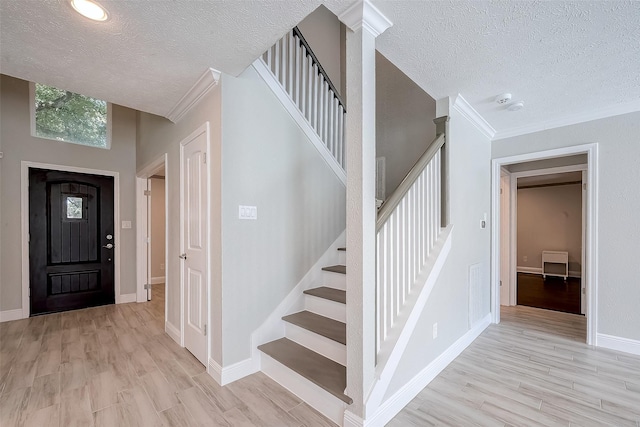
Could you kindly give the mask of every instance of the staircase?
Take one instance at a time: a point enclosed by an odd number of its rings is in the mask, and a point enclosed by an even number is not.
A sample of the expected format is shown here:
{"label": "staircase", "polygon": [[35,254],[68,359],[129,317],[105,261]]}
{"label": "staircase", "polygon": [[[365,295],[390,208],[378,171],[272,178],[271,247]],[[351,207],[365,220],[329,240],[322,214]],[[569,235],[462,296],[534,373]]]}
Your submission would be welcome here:
{"label": "staircase", "polygon": [[[448,117],[435,119],[437,136],[395,191],[379,209],[376,227],[376,274],[375,375],[371,389],[365,390],[364,403],[367,415],[375,413],[382,405],[391,380],[401,360],[417,322],[451,248],[452,226],[449,222],[448,199],[446,130]],[[337,424],[343,426],[346,408],[354,401],[345,394],[347,374],[346,345],[346,248],[338,248],[335,255],[337,264],[322,267],[322,283],[297,295],[304,298],[304,310],[287,314],[281,318],[284,327],[269,335],[276,340],[259,345],[261,370]],[[272,47],[253,65],[320,153],[328,165],[346,186],[345,161],[345,138],[346,108],[341,98],[299,30],[295,28]]]}
{"label": "staircase", "polygon": [[[341,425],[345,407],[352,403],[352,399],[344,393],[346,386],[346,266],[341,264],[322,267],[322,286],[304,290],[304,310],[281,317],[285,324],[285,337],[257,346],[263,354],[261,366],[264,372],[288,388],[308,403],[337,423]],[[339,248],[337,257],[344,258],[345,248]]]}

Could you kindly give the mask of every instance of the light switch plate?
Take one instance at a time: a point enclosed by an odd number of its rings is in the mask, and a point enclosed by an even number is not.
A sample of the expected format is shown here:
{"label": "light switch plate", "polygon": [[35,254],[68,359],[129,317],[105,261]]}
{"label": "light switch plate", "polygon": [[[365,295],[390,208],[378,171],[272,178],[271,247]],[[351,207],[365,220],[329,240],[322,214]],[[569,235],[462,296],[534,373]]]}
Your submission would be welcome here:
{"label": "light switch plate", "polygon": [[239,205],[239,219],[244,219],[257,220],[257,207],[255,206],[247,206]]}

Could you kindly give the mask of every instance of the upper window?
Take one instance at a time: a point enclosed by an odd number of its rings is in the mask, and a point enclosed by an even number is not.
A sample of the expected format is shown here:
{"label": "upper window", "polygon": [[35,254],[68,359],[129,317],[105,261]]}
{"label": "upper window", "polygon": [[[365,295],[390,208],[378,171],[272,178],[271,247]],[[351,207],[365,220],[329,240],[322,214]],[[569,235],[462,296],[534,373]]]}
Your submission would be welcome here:
{"label": "upper window", "polygon": [[90,146],[104,148],[109,148],[109,118],[110,108],[106,101],[101,100],[53,87],[35,83],[33,87],[33,132],[34,136]]}

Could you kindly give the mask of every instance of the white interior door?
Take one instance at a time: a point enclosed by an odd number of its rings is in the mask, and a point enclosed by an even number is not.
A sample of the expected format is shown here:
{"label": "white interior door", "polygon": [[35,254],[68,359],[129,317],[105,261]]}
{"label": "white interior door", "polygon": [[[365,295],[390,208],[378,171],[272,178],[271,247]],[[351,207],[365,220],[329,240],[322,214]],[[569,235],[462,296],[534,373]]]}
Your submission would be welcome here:
{"label": "white interior door", "polygon": [[207,180],[206,163],[207,132],[201,132],[189,139],[181,146],[181,197],[182,215],[181,219],[182,275],[184,342],[186,348],[206,366],[208,357],[207,353],[206,324],[208,316],[207,307],[207,246]]}
{"label": "white interior door", "polygon": [[500,201],[500,305],[510,305],[510,244],[510,238],[509,234],[510,224],[510,177],[504,174],[501,178]]}

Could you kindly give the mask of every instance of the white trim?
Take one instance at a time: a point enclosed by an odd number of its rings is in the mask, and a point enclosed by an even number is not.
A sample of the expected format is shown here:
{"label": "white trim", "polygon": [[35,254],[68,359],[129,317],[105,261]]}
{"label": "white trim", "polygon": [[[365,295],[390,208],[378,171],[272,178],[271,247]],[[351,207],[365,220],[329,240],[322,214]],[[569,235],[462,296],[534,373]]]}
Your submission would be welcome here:
{"label": "white trim", "polygon": [[221,72],[209,67],[196,82],[185,94],[167,114],[166,117],[173,122],[176,123],[182,119],[187,112],[199,103],[199,101],[217,85],[220,79]]}
{"label": "white trim", "polygon": [[26,318],[30,316],[29,290],[30,280],[29,264],[30,260],[29,251],[29,169],[34,168],[113,177],[114,181],[114,199],[113,203],[114,211],[114,287],[115,301],[118,301],[120,294],[121,265],[120,260],[120,250],[121,246],[120,231],[121,227],[120,214],[120,197],[119,172],[69,166],[28,161],[21,161],[21,227],[22,243],[21,247],[22,255],[21,259],[22,269],[22,309],[23,317]]}
{"label": "white trim", "polygon": [[[542,268],[540,267],[535,267],[517,266],[516,268],[516,272],[519,273],[524,273],[531,274],[542,275]],[[568,277],[576,278],[580,278],[581,277],[581,273],[582,272],[578,271],[569,270],[569,273]]]}
{"label": "white trim", "polygon": [[208,358],[208,373],[220,386],[224,386],[259,371],[259,364],[257,363],[251,358],[246,359],[226,367],[221,367],[214,359]]}
{"label": "white trim", "polygon": [[116,304],[131,303],[136,302],[137,300],[137,293],[132,293],[128,294],[116,295],[115,302]]}
{"label": "white trim", "polygon": [[365,422],[360,416],[356,415],[348,410],[346,410],[344,414],[343,422],[343,426],[346,427],[361,427],[365,426]]}
{"label": "white trim", "polygon": [[16,320],[24,318],[22,309],[12,309],[14,310],[10,310],[0,311],[0,323],[5,322]]}
{"label": "white trim", "polygon": [[609,349],[628,353],[636,355],[640,355],[640,340],[636,340],[599,333],[597,335],[597,346],[600,347]]}
{"label": "white trim", "polygon": [[165,332],[178,344],[182,346],[181,342],[181,338],[180,329],[176,327],[171,323],[169,321],[165,321]]}
{"label": "white trim", "polygon": [[393,25],[393,24],[383,13],[367,0],[363,0],[355,3],[344,12],[338,16],[338,19],[346,25],[351,30],[355,32],[362,28],[366,29],[370,33],[375,37],[377,37]]}
{"label": "white trim", "polygon": [[491,324],[491,314],[487,315],[434,360],[412,379],[408,382],[381,405],[376,410],[372,417],[367,419],[365,423],[366,426],[383,426],[387,423],[405,407],[419,393],[451,363],[458,356]]}
{"label": "white trim", "polygon": [[[587,170],[588,179],[587,192],[587,214],[586,229],[587,243],[585,247],[585,274],[583,278],[586,287],[587,309],[585,314],[587,318],[587,344],[596,346],[597,338],[598,304],[598,172],[598,143],[591,143],[537,152],[492,159],[491,194],[492,211],[491,246],[491,304],[492,322],[500,323],[499,276],[500,252],[500,216],[499,212],[501,167],[511,164],[586,153],[588,157]],[[545,170],[548,174],[554,168]],[[512,270],[515,271],[515,263]]]}
{"label": "white trim", "polygon": [[338,237],[320,257],[318,260],[265,320],[251,335],[251,340],[252,358],[255,360],[260,360],[260,351],[256,348],[262,344],[281,338],[285,336],[285,323],[281,318],[290,313],[302,310],[304,306],[305,297],[302,291],[319,285],[323,276],[322,267],[329,265],[339,256],[337,248],[344,246],[345,241],[346,231],[343,231]]}
{"label": "white trim", "polygon": [[150,281],[152,285],[157,284],[161,284],[165,283],[166,279],[165,275],[161,277],[152,277]]}
{"label": "white trim", "polygon": [[374,410],[380,406],[412,335],[415,328],[449,254],[452,246],[453,224],[443,230],[424,267],[425,272],[418,276],[415,287],[406,302],[406,306],[402,311],[389,335],[388,340],[382,343],[378,356],[378,363],[375,370],[377,379],[374,383],[366,399],[366,413]]}
{"label": "white trim", "polygon": [[280,102],[300,128],[341,182],[346,185],[346,173],[342,167],[333,156],[326,146],[284,89],[260,57],[252,65],[256,71],[264,81],[271,89]]}
{"label": "white trim", "polygon": [[462,95],[458,94],[453,104],[453,108],[464,116],[469,121],[486,137],[490,139],[494,138],[496,131],[466,100]]}
{"label": "white trim", "polygon": [[582,123],[614,116],[640,111],[640,100],[635,100],[630,102],[604,107],[599,109],[586,112],[576,113],[545,121],[523,126],[508,128],[497,132],[493,140],[503,139],[546,130]]}

